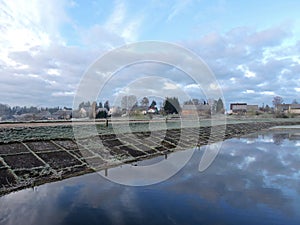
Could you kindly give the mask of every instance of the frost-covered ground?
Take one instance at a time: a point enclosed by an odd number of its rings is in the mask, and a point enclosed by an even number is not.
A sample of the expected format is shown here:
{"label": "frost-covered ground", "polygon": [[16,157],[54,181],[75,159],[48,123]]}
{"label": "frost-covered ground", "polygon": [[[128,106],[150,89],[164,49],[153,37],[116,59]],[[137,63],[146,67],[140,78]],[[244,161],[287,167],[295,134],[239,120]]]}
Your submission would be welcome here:
{"label": "frost-covered ground", "polygon": [[190,127],[197,127],[228,124],[245,123],[270,122],[295,122],[300,121],[300,118],[282,119],[258,119],[252,118],[242,119],[215,118],[217,119],[204,119],[199,121],[189,120],[170,120],[166,121],[162,119],[158,120],[142,121],[129,121],[123,120],[109,121],[109,125],[107,128],[104,121],[99,121],[95,122],[91,121],[77,122],[56,122],[46,123],[48,122],[40,123],[35,122],[33,123],[8,123],[0,124],[0,143],[4,143],[16,141],[35,140],[49,140],[59,138],[74,139],[74,131],[82,137],[95,136],[95,128],[99,134],[124,133],[161,130]]}

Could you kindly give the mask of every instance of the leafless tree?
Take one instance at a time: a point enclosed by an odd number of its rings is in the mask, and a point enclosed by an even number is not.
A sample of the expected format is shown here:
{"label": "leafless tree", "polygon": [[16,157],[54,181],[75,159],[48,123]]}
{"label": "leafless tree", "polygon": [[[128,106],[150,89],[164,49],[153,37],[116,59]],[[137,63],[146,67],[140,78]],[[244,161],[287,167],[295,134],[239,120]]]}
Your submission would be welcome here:
{"label": "leafless tree", "polygon": [[272,101],[273,104],[276,110],[278,110],[278,105],[282,104],[283,102],[283,98],[279,96],[275,96]]}

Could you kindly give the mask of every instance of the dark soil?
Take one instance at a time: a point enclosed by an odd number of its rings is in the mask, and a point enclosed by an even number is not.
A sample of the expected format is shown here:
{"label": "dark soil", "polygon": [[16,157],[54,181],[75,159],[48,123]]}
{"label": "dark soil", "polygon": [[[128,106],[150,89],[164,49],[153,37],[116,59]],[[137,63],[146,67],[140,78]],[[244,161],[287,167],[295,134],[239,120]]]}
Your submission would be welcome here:
{"label": "dark soil", "polygon": [[25,142],[26,145],[35,152],[39,152],[53,150],[57,150],[59,149],[56,145],[49,141],[40,141],[38,142],[35,141],[31,142]]}
{"label": "dark soil", "polygon": [[21,143],[11,143],[9,144],[4,144],[0,145],[0,155],[12,154],[19,153],[26,153],[30,151]]}
{"label": "dark soil", "polygon": [[23,154],[2,156],[5,162],[13,169],[25,169],[23,168],[29,169],[37,167],[45,166],[44,165],[38,158],[36,158],[33,154],[29,153],[25,153]]}
{"label": "dark soil", "polygon": [[56,169],[74,166],[75,165],[81,165],[82,163],[78,160],[71,156],[71,155],[64,151],[57,151],[57,152],[39,153],[38,154],[39,158],[40,157],[48,164],[53,168]]}
{"label": "dark soil", "polygon": [[78,149],[78,147],[76,143],[74,141],[70,140],[58,140],[54,142],[59,145],[68,150],[74,150]]}
{"label": "dark soil", "polygon": [[0,169],[0,188],[3,187],[8,187],[15,184],[16,182],[15,178],[9,170],[10,169]]}

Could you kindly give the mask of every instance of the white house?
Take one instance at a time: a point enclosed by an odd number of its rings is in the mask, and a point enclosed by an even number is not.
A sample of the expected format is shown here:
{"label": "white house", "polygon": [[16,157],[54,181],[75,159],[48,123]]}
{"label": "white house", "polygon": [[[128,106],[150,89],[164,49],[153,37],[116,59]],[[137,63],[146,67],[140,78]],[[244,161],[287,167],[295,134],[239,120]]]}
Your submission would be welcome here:
{"label": "white house", "polygon": [[300,104],[290,104],[289,107],[288,111],[290,112],[288,113],[295,114],[300,114]]}

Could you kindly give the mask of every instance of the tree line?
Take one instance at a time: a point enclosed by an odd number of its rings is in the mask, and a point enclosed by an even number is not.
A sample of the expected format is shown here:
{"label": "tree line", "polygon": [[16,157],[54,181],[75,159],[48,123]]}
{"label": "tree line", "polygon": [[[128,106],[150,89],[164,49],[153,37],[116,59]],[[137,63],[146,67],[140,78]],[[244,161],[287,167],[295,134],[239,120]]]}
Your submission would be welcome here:
{"label": "tree line", "polygon": [[29,106],[31,107],[23,106],[16,106],[10,107],[9,105],[3,104],[0,103],[0,117],[2,117],[2,120],[6,119],[10,119],[13,115],[32,114],[36,114],[46,111],[50,112],[52,114],[60,110],[64,109],[71,110],[71,108],[63,107],[64,108],[56,107],[41,107]]}
{"label": "tree line", "polygon": [[[157,103],[155,100],[150,101],[148,97],[144,97],[139,100],[135,95],[127,95],[122,97],[120,102],[120,106],[114,106],[114,112],[110,112],[118,116],[126,114],[132,115],[138,113],[145,112],[153,114],[161,114],[165,115],[170,114],[179,114],[182,110],[181,105],[177,97],[166,97],[161,106],[158,110]],[[89,102],[83,102],[79,104],[78,109],[79,110],[84,107],[88,107],[92,108],[97,111],[95,115],[96,118],[105,118],[110,115],[108,113],[110,110],[110,106],[109,101],[105,101],[105,103],[99,102],[98,104],[95,102],[91,103]],[[211,108],[215,112],[220,113],[224,113],[224,106],[223,102],[221,98],[217,99],[219,100],[214,100],[210,103],[204,100],[202,101],[198,99],[192,99],[184,102],[183,105],[207,105],[211,104],[210,110]]]}

